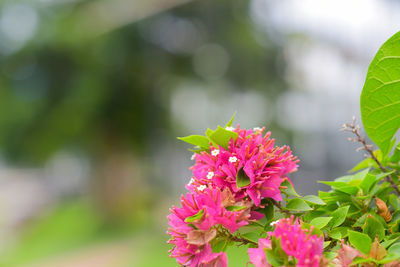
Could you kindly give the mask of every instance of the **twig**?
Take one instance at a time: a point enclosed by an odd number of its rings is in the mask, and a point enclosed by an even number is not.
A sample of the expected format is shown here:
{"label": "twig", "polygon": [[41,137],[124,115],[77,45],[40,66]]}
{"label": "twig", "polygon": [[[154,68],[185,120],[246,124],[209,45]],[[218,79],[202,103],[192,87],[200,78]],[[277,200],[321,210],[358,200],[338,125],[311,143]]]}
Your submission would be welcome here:
{"label": "twig", "polygon": [[272,202],[281,212],[286,214],[287,215],[291,215],[289,211],[283,209],[280,203],[272,199],[271,200]]}
{"label": "twig", "polygon": [[240,245],[252,244],[257,245],[258,245],[257,243],[247,239],[240,237],[235,236],[231,236],[230,239],[231,240],[235,242],[237,242],[241,243]]}
{"label": "twig", "polygon": [[[356,120],[354,116],[353,119],[352,123],[347,123],[342,126],[341,130],[343,131],[347,131],[352,133],[357,136],[353,138],[349,138],[348,137],[349,141],[358,142],[362,144],[362,147],[357,148],[357,151],[364,150],[368,153],[370,157],[374,160],[382,171],[385,172],[387,171],[376,157],[373,152],[372,147],[374,146],[366,144],[366,138],[361,136],[360,131],[360,126],[356,124]],[[392,188],[394,189],[397,196],[400,196],[400,191],[398,187],[390,175],[389,175],[385,177],[385,180],[390,183]]]}
{"label": "twig", "polygon": [[217,229],[219,237],[220,236],[222,236],[232,241],[240,243],[238,246],[250,244],[258,245],[256,242],[249,240],[240,236],[237,236],[233,235],[228,231],[224,228],[222,227],[218,227]]}

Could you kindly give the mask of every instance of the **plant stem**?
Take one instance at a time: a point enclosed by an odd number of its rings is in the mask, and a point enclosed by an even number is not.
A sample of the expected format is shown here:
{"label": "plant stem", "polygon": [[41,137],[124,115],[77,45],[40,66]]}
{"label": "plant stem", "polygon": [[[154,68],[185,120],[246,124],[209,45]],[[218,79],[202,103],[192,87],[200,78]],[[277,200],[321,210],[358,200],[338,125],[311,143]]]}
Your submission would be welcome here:
{"label": "plant stem", "polygon": [[286,214],[287,215],[291,215],[289,211],[283,209],[280,203],[272,199],[271,200],[271,201],[281,212]]}
{"label": "plant stem", "polygon": [[[358,142],[362,144],[362,147],[361,147],[356,150],[365,150],[369,155],[377,164],[382,171],[382,172],[386,172],[387,171],[381,163],[376,157],[373,152],[372,147],[372,145],[368,145],[366,142],[366,138],[361,136],[360,131],[360,126],[356,125],[356,121],[354,116],[353,119],[352,123],[348,123],[344,124],[341,130],[346,131],[353,133],[357,137],[353,138],[349,138],[350,141]],[[391,177],[391,175],[385,176],[385,180],[390,183],[392,188],[393,188],[397,196],[400,196],[400,191],[398,187]]]}

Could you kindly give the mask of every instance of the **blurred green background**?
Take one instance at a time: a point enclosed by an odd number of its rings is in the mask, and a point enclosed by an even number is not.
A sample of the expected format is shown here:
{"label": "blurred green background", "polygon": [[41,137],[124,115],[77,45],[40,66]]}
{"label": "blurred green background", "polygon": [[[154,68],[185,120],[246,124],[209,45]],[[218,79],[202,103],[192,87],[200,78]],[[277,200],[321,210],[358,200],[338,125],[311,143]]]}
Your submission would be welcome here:
{"label": "blurred green background", "polygon": [[[225,122],[237,111],[236,121],[244,127],[267,126],[278,145],[289,144],[301,161],[299,171],[291,176],[299,192],[316,194],[320,186],[314,181],[330,179],[343,174],[362,157],[337,129],[353,115],[359,116],[358,99],[368,63],[381,43],[400,27],[400,19],[395,15],[400,9],[398,1],[345,1],[197,0],[2,0],[0,4],[0,266],[83,266],[87,267],[124,266],[176,266],[175,260],[168,258],[167,214],[170,206],[179,203],[179,197],[189,179],[190,153],[174,137],[197,133]],[[229,250],[229,266],[244,266],[248,260],[244,246]]]}

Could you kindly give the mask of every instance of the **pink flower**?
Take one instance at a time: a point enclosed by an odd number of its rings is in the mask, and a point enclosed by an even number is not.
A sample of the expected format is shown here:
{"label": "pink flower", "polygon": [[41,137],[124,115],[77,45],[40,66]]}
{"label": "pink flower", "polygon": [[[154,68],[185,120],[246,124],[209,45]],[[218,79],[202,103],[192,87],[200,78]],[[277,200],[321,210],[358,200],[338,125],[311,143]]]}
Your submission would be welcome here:
{"label": "pink flower", "polygon": [[[287,179],[287,174],[297,170],[297,158],[293,156],[289,146],[279,147],[274,146],[274,140],[270,138],[270,131],[263,138],[262,134],[265,129],[255,131],[242,129],[238,127],[234,131],[238,133],[238,137],[236,141],[230,140],[229,146],[227,150],[221,147],[215,147],[211,146],[209,152],[202,152],[195,156],[196,164],[191,167],[194,177],[194,183],[187,185],[188,190],[195,192],[196,188],[202,185],[209,185],[214,188],[218,188],[221,190],[228,188],[234,195],[235,199],[239,200],[243,199],[247,196],[252,200],[256,206],[259,206],[262,198],[271,198],[277,201],[282,201],[281,193],[279,188],[283,181]],[[238,187],[236,181],[237,173],[242,169],[251,182],[247,185],[242,187]]]}
{"label": "pink flower", "polygon": [[265,251],[264,249],[271,249],[271,242],[269,239],[265,238],[266,239],[259,239],[259,247],[257,248],[249,248],[248,250],[250,261],[253,264],[257,267],[268,267],[272,266],[267,262]]}
{"label": "pink flower", "polygon": [[[276,238],[280,240],[282,249],[287,255],[297,259],[296,267],[318,267],[322,258],[323,248],[323,237],[318,238],[316,235],[312,235],[306,230],[302,229],[298,219],[295,220],[293,215],[289,218],[280,219],[276,224],[274,232],[268,232],[270,238],[274,236]],[[267,249],[271,249],[271,241],[268,239],[259,239],[259,248],[249,249],[248,251],[251,263],[252,263],[257,267],[269,267],[264,250]]]}
{"label": "pink flower", "polygon": [[280,238],[282,248],[288,256],[292,256],[298,259],[296,267],[318,267],[320,261],[322,257],[323,249],[323,238],[316,235],[311,235],[312,229],[308,230],[302,229],[298,219],[294,220],[293,214],[290,218],[286,218],[282,219],[277,222],[276,227],[273,233],[271,232],[268,234],[275,236],[276,238]]}
{"label": "pink flower", "polygon": [[181,197],[182,208],[174,207],[171,209],[171,213],[168,217],[170,226],[167,234],[171,235],[171,239],[167,242],[175,246],[170,250],[171,256],[177,258],[177,262],[182,265],[186,265],[193,267],[202,265],[209,266],[226,266],[227,259],[225,253],[213,253],[209,242],[215,238],[217,231],[215,226],[221,225],[233,233],[239,228],[248,224],[248,219],[252,216],[248,207],[240,211],[228,211],[225,205],[230,205],[232,202],[231,196],[227,191],[221,192],[217,189],[206,188],[200,192],[189,193]]}
{"label": "pink flower", "polygon": [[338,253],[337,257],[333,260],[333,263],[337,266],[344,267],[348,267],[356,257],[361,257],[362,255],[359,251],[354,248],[350,247],[350,246],[345,244],[343,239],[342,241],[341,248],[338,252]]}

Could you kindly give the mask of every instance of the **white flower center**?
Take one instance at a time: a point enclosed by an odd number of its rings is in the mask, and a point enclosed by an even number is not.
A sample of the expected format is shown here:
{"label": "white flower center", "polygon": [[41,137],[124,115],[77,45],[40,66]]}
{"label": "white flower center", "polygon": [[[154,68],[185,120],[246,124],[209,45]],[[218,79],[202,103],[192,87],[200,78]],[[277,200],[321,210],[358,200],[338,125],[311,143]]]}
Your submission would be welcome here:
{"label": "white flower center", "polygon": [[261,128],[259,127],[254,127],[253,130],[254,131],[256,132],[261,130]]}
{"label": "white flower center", "polygon": [[214,176],[214,172],[210,171],[212,172],[208,172],[207,177],[208,179],[212,179]]}
{"label": "white flower center", "polygon": [[231,157],[229,157],[229,162],[232,163],[237,162],[237,157],[233,156]]}
{"label": "white flower center", "polygon": [[202,190],[206,189],[206,185],[201,185],[196,188],[200,191],[204,191]]}
{"label": "white flower center", "polygon": [[270,225],[271,226],[277,225],[276,224],[280,221],[278,220],[271,222]]}
{"label": "white flower center", "polygon": [[217,149],[216,149],[211,152],[212,156],[216,156],[220,154],[218,153],[221,152]]}

